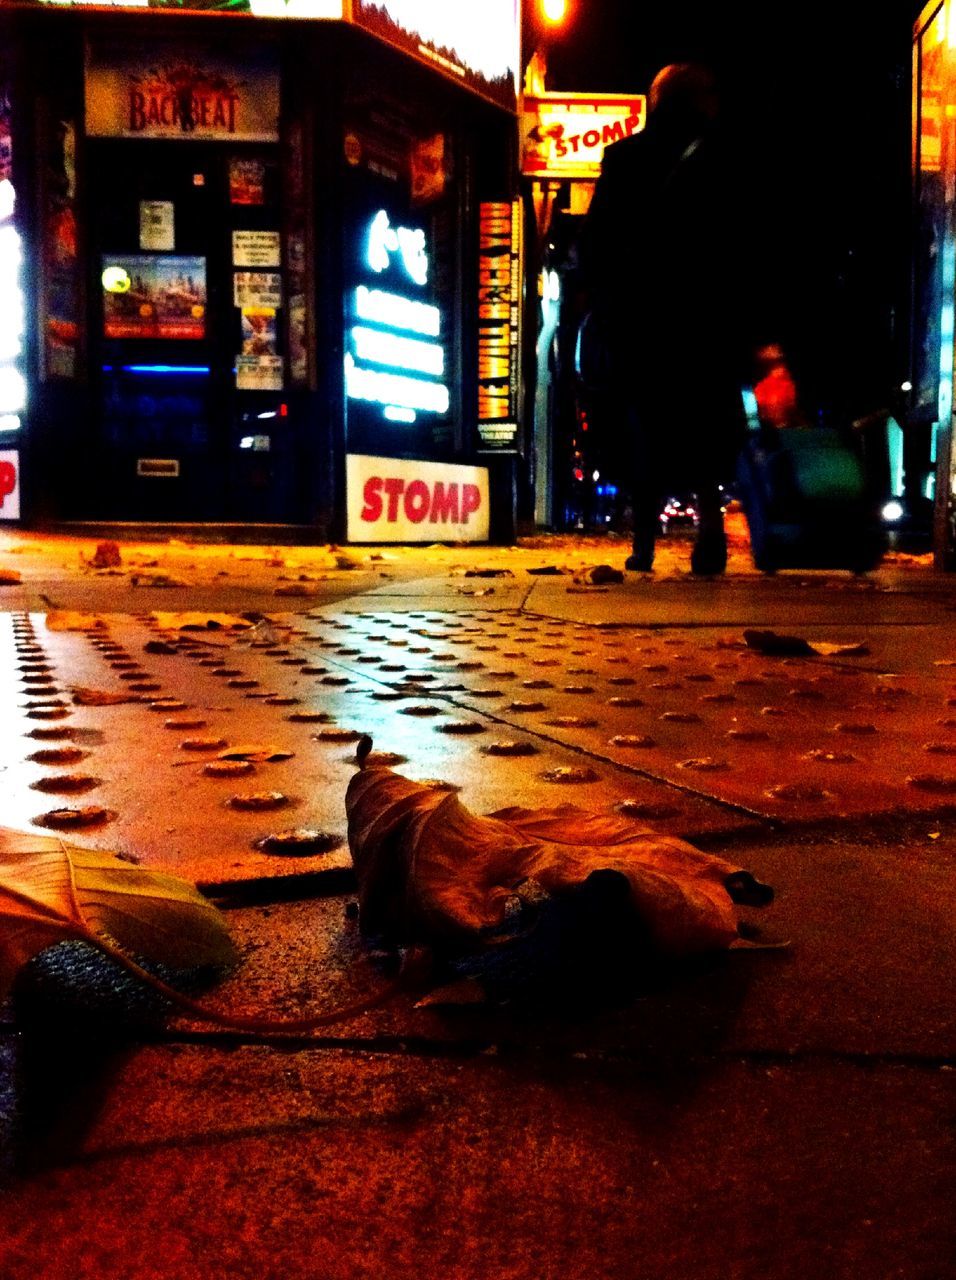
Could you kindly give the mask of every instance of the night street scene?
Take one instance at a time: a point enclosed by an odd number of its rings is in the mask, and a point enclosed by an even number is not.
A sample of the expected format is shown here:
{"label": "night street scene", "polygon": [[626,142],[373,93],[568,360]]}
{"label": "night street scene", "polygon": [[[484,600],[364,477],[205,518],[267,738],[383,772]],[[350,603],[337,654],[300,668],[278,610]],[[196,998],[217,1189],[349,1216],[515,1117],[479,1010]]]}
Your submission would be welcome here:
{"label": "night street scene", "polygon": [[619,0],[0,0],[0,1280],[956,1280],[956,455],[956,0],[658,6]]}

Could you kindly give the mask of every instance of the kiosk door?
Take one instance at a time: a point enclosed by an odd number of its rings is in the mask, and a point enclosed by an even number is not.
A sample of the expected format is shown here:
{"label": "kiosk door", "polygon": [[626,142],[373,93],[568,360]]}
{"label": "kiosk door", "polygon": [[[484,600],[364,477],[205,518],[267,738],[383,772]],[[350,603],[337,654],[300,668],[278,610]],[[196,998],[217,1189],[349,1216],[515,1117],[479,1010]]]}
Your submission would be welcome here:
{"label": "kiosk door", "polygon": [[[89,143],[91,345],[91,375],[95,386],[91,481],[93,514],[124,520],[209,521],[278,518],[278,513],[264,511],[255,491],[257,472],[238,451],[267,436],[249,432],[249,418],[278,416],[283,392],[278,323],[281,294],[276,167],[272,148],[183,141],[96,140]],[[258,480],[260,490],[273,480],[267,464]],[[237,251],[236,230],[246,236]]]}

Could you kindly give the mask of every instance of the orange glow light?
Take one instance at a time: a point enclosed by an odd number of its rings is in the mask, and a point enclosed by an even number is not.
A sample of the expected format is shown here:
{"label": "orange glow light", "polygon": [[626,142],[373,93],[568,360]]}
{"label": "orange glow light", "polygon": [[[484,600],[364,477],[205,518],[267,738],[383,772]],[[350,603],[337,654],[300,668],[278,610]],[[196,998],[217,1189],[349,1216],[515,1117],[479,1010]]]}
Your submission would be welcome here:
{"label": "orange glow light", "polygon": [[563,21],[566,15],[567,9],[567,0],[542,0],[542,10],[547,20],[553,23],[559,23]]}

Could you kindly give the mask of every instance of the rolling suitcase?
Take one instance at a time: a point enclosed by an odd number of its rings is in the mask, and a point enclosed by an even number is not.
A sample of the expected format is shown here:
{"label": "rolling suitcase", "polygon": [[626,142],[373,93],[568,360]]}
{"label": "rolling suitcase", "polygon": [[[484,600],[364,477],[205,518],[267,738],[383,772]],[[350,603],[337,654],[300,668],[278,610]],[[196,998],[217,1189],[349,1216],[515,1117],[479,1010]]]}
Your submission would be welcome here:
{"label": "rolling suitcase", "polygon": [[817,426],[772,426],[764,423],[749,432],[737,464],[738,491],[748,522],[755,567],[768,574],[782,568],[844,568],[859,573],[876,567],[886,549],[886,538],[869,491],[861,457],[836,428]]}

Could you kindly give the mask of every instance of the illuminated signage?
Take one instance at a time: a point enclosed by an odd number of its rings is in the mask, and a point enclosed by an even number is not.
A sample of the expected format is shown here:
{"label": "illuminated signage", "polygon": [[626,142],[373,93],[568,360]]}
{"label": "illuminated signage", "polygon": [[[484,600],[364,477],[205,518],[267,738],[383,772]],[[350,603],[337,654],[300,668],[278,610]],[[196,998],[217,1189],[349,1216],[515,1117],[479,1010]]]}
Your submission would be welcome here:
{"label": "illuminated signage", "polygon": [[441,341],[441,314],[438,307],[413,296],[428,285],[429,267],[425,232],[422,228],[394,225],[386,210],[377,211],[364,232],[362,266],[386,287],[357,286],[351,298],[351,319],[344,365],[347,398],[380,406],[386,421],[414,424],[420,411],[444,416],[450,408],[450,393],[445,381],[445,352]]}
{"label": "illuminated signage", "polygon": [[478,283],[478,427],[482,449],[510,449],[515,447],[518,431],[520,347],[521,245],[521,202],[487,202],[480,205]]}
{"label": "illuminated signage", "polygon": [[346,459],[347,491],[347,537],[353,542],[487,541],[489,531],[489,481],[487,468],[349,454]]}
{"label": "illuminated signage", "polygon": [[[19,454],[18,450],[2,450],[0,454],[0,520],[20,520],[20,497]],[[3,420],[0,416],[0,428],[3,424]]]}
{"label": "illuminated signage", "polygon": [[130,45],[90,46],[85,79],[86,129],[88,136],[198,140],[278,141],[279,75],[275,57],[267,51],[242,60],[229,58],[213,47],[161,45],[151,42],[149,48]]}
{"label": "illuminated signage", "polygon": [[47,8],[81,8],[90,7],[148,11],[165,9],[177,11],[184,10],[225,11],[231,14],[243,14],[273,18],[342,19],[344,15],[343,0],[21,0],[21,3],[30,3]]}
{"label": "illuminated signage", "polygon": [[522,173],[527,176],[556,179],[596,180],[599,175],[605,147],[643,129],[646,122],[646,98],[642,95],[620,96],[551,93],[534,97],[525,95],[522,122]]}
{"label": "illuminated signage", "polygon": [[502,104],[514,108],[518,59],[519,5],[515,0],[402,0],[353,0],[353,21],[436,67],[444,73]]}
{"label": "illuminated signage", "polygon": [[[25,327],[25,300],[22,285],[23,251],[21,237],[15,222],[16,194],[13,182],[13,149],[11,104],[4,86],[0,83],[0,426],[7,431],[20,429],[20,415],[26,406],[27,386],[21,367]],[[9,516],[9,494],[4,509],[4,518],[17,518]]]}

